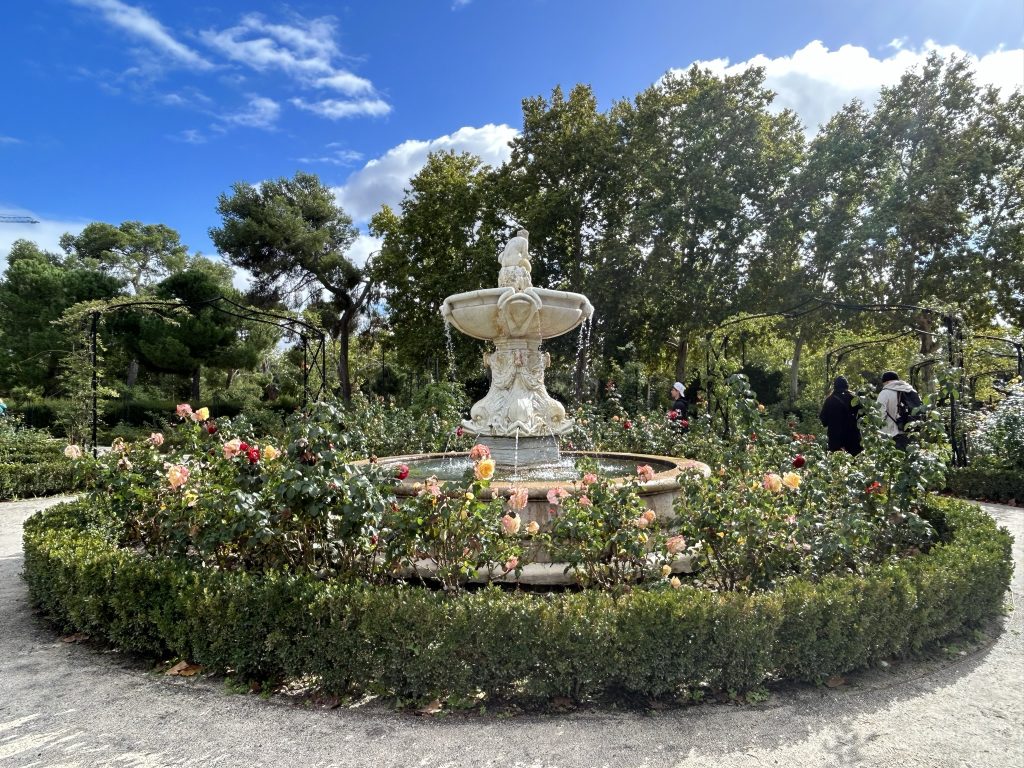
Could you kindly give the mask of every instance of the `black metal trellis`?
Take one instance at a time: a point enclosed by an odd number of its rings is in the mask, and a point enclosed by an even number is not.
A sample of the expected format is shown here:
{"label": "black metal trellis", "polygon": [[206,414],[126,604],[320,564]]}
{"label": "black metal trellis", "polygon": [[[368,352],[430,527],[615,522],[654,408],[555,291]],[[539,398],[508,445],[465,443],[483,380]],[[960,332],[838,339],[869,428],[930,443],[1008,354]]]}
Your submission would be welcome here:
{"label": "black metal trellis", "polygon": [[[958,433],[960,403],[966,383],[963,374],[963,327],[961,319],[955,315],[942,313],[936,308],[910,304],[858,304],[831,300],[812,296],[787,309],[731,319],[719,325],[708,335],[709,347],[706,363],[708,375],[710,375],[710,344],[715,332],[735,325],[773,317],[796,319],[826,308],[859,312],[910,312],[926,314],[940,320],[946,328],[945,336],[948,360],[951,366],[961,370],[961,376],[957,383],[957,393],[949,402],[950,415],[947,431],[952,448],[954,465],[963,466],[968,462],[965,440]],[[911,329],[896,337],[913,334],[925,334],[935,337],[939,333],[915,329]],[[825,376],[826,388],[830,378],[829,359],[827,354]],[[728,343],[729,337],[727,333],[722,339],[722,351]],[[852,345],[846,345],[844,354],[848,354],[853,349],[847,349]],[[921,364],[935,363],[937,359],[933,358]],[[881,341],[859,343],[864,346]],[[709,394],[709,407],[714,407]],[[1018,347],[1018,357],[1024,354]]]}
{"label": "black metal trellis", "polygon": [[190,303],[152,299],[112,305],[90,313],[90,353],[92,370],[91,385],[91,432],[93,456],[97,456],[98,402],[98,344],[99,322],[101,315],[120,310],[146,308],[161,314],[184,310],[193,313],[199,309],[208,307],[229,316],[248,321],[276,327],[299,339],[302,350],[303,409],[308,407],[310,370],[319,375],[319,382],[313,397],[314,401],[319,400],[326,388],[326,334],[322,329],[297,318],[240,304],[222,295],[203,301]]}

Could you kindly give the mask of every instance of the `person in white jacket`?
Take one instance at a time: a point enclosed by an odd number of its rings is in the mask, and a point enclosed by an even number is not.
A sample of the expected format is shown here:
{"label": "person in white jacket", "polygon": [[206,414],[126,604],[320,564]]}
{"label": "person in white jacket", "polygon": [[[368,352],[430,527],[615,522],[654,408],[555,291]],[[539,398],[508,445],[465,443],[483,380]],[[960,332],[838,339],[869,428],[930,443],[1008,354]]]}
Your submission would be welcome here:
{"label": "person in white jacket", "polygon": [[899,415],[899,392],[917,392],[911,385],[901,380],[895,371],[885,371],[881,378],[883,385],[877,397],[877,401],[884,410],[885,420],[883,431],[893,439],[899,449],[905,450],[909,442],[909,438],[899,425],[897,420]]}

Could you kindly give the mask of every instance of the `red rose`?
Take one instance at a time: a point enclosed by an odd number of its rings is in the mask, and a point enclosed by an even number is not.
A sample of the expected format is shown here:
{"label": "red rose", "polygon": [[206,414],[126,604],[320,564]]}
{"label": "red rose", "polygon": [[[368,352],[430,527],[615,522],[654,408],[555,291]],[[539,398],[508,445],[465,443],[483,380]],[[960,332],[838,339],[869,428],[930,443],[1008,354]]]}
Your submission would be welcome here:
{"label": "red rose", "polygon": [[679,425],[684,428],[689,428],[690,425],[688,419],[683,418],[678,421]]}
{"label": "red rose", "polygon": [[757,438],[757,433],[755,432],[750,434],[750,441],[755,442],[756,442]]}
{"label": "red rose", "polygon": [[881,492],[882,488],[881,483],[876,480],[866,487],[866,493],[871,494],[877,493]]}
{"label": "red rose", "polygon": [[798,454],[793,458],[792,465],[793,467],[798,469],[803,467],[807,463],[805,458],[802,454]]}
{"label": "red rose", "polygon": [[403,480],[407,478],[409,474],[409,467],[405,464],[401,464],[398,469],[396,476],[398,480]]}
{"label": "red rose", "polygon": [[206,423],[206,430],[210,435],[217,434],[218,428],[215,422],[211,420]]}
{"label": "red rose", "polygon": [[464,433],[464,430],[462,426],[459,426],[455,431],[456,436],[458,437],[462,437]]}
{"label": "red rose", "polygon": [[627,420],[623,421],[623,428],[627,430],[632,428],[632,423],[631,421],[627,419]]}
{"label": "red rose", "polygon": [[238,447],[239,453],[246,453],[250,450],[250,446],[245,442],[241,442]]}
{"label": "red rose", "polygon": [[666,417],[670,420],[676,420],[680,415],[677,410],[669,410]]}
{"label": "red rose", "polygon": [[246,454],[250,463],[254,464],[258,462],[260,458],[260,453],[258,448],[254,447],[249,448]]}

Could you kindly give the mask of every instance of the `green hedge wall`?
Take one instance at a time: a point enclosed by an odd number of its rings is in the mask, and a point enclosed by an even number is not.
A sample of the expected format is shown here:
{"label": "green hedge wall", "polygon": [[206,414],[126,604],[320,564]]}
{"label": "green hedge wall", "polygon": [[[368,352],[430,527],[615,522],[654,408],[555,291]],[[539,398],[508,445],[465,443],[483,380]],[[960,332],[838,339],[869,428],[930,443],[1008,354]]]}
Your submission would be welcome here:
{"label": "green hedge wall", "polygon": [[51,495],[71,492],[82,487],[75,475],[74,467],[70,461],[63,459],[56,461],[47,461],[27,464],[15,463],[0,463],[0,501],[27,497]]}
{"label": "green hedge wall", "polygon": [[925,554],[872,570],[866,577],[830,577],[817,584],[797,579],[775,593],[718,593],[690,588],[637,590],[619,598],[593,591],[542,594],[485,589],[454,599],[421,587],[348,585],[318,581],[306,575],[189,570],[172,561],[155,561],[111,546],[83,506],[63,505],[38,513],[25,525],[25,575],[33,602],[65,630],[81,631],[126,650],[161,657],[187,658],[212,670],[265,681],[313,674],[327,692],[373,691],[406,699],[484,694],[506,700],[541,701],[557,695],[579,699],[612,692],[658,696],[699,690],[744,691],[774,676],[815,682],[886,658],[919,651],[939,639],[1000,614],[1012,571],[1010,535],[974,506],[951,500],[935,500],[936,514],[945,516],[951,538]]}
{"label": "green hedge wall", "polygon": [[980,465],[951,469],[947,472],[947,484],[950,491],[957,496],[1001,502],[1011,501],[1024,502],[1024,472],[1020,469]]}

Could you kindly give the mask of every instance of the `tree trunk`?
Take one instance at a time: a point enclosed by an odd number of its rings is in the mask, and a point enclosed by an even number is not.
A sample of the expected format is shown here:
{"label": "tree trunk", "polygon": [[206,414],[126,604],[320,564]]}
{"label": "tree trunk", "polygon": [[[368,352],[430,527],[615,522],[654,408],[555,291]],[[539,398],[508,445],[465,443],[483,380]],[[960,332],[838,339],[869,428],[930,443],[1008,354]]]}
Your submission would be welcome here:
{"label": "tree trunk", "polygon": [[128,367],[126,378],[126,386],[130,388],[134,387],[136,383],[140,366],[138,359],[132,359]]}
{"label": "tree trunk", "polygon": [[351,401],[352,392],[349,374],[349,348],[350,344],[349,331],[349,318],[343,316],[342,321],[342,331],[338,339],[339,345],[339,351],[337,369],[343,400],[347,403]]}
{"label": "tree trunk", "polygon": [[[919,337],[921,358],[925,361],[935,356],[941,345],[939,338],[935,335],[936,325],[934,316],[929,313],[922,313],[917,320],[917,330]],[[934,362],[924,362],[920,369],[922,389],[932,391],[932,383],[934,376]],[[911,377],[909,372],[905,372],[905,379],[909,382]]]}
{"label": "tree trunk", "polygon": [[226,383],[225,386],[225,390],[230,389],[234,377],[237,372],[237,369],[229,369],[227,373]]}
{"label": "tree trunk", "polygon": [[676,380],[685,384],[688,364],[688,358],[689,336],[681,333],[677,349],[677,356],[675,368],[675,372]]}
{"label": "tree trunk", "polygon": [[802,331],[802,327],[798,327],[796,337],[794,343],[794,350],[790,368],[789,395],[790,404],[795,403],[799,395],[799,371],[802,348],[804,343],[804,337]]}
{"label": "tree trunk", "polygon": [[191,402],[198,405],[200,398],[200,385],[201,369],[198,365],[192,372],[191,393]]}

